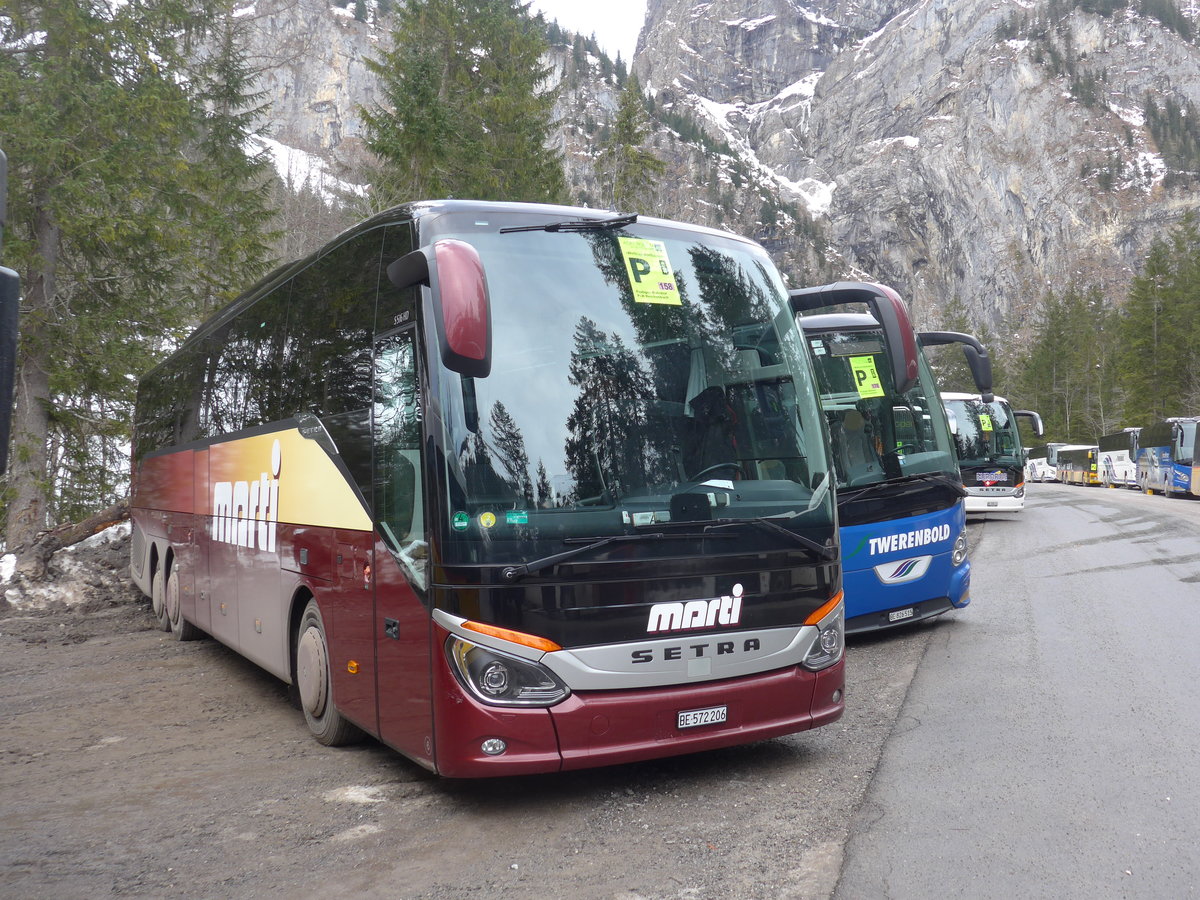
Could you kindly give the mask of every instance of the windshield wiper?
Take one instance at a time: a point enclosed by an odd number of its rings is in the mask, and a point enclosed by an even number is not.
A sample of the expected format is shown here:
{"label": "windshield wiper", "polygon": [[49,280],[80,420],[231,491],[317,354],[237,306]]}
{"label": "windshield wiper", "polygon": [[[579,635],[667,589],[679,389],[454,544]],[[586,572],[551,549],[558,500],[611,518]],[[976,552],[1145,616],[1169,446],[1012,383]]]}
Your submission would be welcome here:
{"label": "windshield wiper", "polygon": [[764,530],[784,537],[812,551],[824,559],[833,559],[836,555],[836,551],[833,547],[821,544],[786,528],[769,518],[763,517],[752,517],[741,519],[724,518],[715,520],[704,528],[705,532],[719,528],[728,528],[740,525],[752,525]]}
{"label": "windshield wiper", "polygon": [[[838,506],[840,507],[848,503],[860,500],[867,495],[889,487],[903,487],[910,488],[914,487],[920,482],[930,482],[951,488],[961,497],[966,497],[966,491],[962,484],[946,475],[937,473],[915,473],[894,479],[877,482],[857,488],[844,488],[839,491]],[[857,491],[851,495],[850,491]]]}
{"label": "windshield wiper", "polygon": [[516,226],[499,228],[499,233],[503,234],[521,232],[541,231],[554,233],[561,232],[577,232],[609,230],[635,224],[638,219],[638,214],[630,214],[615,217],[557,222],[544,225]]}
{"label": "windshield wiper", "polygon": [[672,538],[680,536],[656,532],[654,533],[620,534],[598,538],[565,538],[564,543],[583,543],[579,546],[560,553],[534,560],[521,565],[507,566],[500,571],[501,580],[510,583],[581,554],[618,542],[631,542]]}

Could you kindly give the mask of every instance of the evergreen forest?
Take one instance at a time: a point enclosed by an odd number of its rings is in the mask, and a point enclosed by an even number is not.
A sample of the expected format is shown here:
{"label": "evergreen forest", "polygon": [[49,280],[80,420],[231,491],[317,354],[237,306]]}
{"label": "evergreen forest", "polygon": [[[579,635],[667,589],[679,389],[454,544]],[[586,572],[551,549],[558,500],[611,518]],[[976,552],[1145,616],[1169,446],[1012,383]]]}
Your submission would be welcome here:
{"label": "evergreen forest", "polygon": [[[20,327],[8,470],[0,484],[2,547],[28,547],[40,533],[120,502],[129,489],[129,453],[138,378],[172,352],[193,328],[291,255],[289,201],[261,146],[265,122],[253,61],[245,56],[232,0],[8,0],[0,12],[0,145],[8,158],[8,200],[0,261],[21,278]],[[372,6],[392,33],[370,65],[380,82],[382,103],[360,110],[372,163],[369,197],[346,199],[357,218],[415,196],[598,204],[620,209],[666,170],[648,139],[655,124],[715,155],[732,153],[684,114],[656,106],[619,58],[614,64],[596,45],[531,15],[521,0],[409,0]],[[1155,244],[1127,296],[1112,297],[1101,285],[1069,285],[1042,298],[1031,321],[1004,323],[990,334],[951,301],[942,325],[976,333],[993,352],[997,392],[1044,417],[1048,439],[1092,443],[1098,435],[1165,416],[1200,413],[1200,228],[1190,215]],[[564,78],[578,78],[593,57],[621,97],[611,121],[593,133],[598,197],[572,196],[554,141],[546,52],[553,46],[569,46],[574,68]],[[1188,160],[1196,154],[1193,111],[1149,104],[1146,119],[1165,152]],[[947,388],[969,389],[953,361],[937,359]],[[764,231],[792,207],[783,201],[763,202]],[[506,411],[493,411],[502,430]]]}
{"label": "evergreen forest", "polygon": [[[996,331],[972,326],[960,306],[950,305],[947,328],[976,333],[992,355],[996,393],[1007,398],[1014,408],[1033,409],[1042,415],[1046,433],[1042,440],[1094,445],[1100,436],[1170,417],[1200,414],[1200,248],[1200,230],[1196,217],[1189,212],[1171,232],[1156,241],[1125,297],[1112,297],[1097,285],[1073,284],[1043,297],[1030,321],[1006,323]],[[932,359],[946,390],[974,391],[966,365],[940,349]]]}

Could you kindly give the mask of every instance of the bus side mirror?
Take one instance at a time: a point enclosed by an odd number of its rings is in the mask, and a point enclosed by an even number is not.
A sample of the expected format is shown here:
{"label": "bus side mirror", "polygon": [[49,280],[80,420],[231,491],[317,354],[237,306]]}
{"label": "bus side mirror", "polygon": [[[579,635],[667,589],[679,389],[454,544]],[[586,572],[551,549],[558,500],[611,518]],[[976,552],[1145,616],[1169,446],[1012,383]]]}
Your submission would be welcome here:
{"label": "bus side mirror", "polygon": [[443,364],[449,369],[467,377],[485,378],[490,374],[491,354],[490,299],[483,264],[475,248],[464,241],[445,239],[405,255],[388,266],[387,273],[391,283],[401,290],[421,283],[430,286],[433,299],[440,354]]}
{"label": "bus side mirror", "polygon": [[917,336],[922,346],[936,346],[957,343],[962,345],[965,357],[971,370],[976,389],[984,403],[990,403],[994,400],[992,367],[990,357],[981,343],[971,335],[955,332],[922,332]]}
{"label": "bus side mirror", "polygon": [[1040,437],[1044,435],[1044,429],[1042,420],[1040,416],[1037,412],[1029,410],[1013,410],[1013,416],[1028,418],[1032,423],[1035,436]]}
{"label": "bus side mirror", "polygon": [[902,349],[900,353],[893,352],[893,376],[897,393],[905,394],[916,384],[919,376],[917,343],[907,306],[897,292],[883,285],[872,285],[879,293],[867,302],[875,317],[882,324],[889,347]]}
{"label": "bus side mirror", "polygon": [[894,388],[897,394],[907,393],[917,382],[919,373],[917,344],[906,304],[896,292],[887,286],[862,282],[841,282],[816,288],[789,291],[789,301],[793,314],[800,314],[806,311],[844,303],[865,303],[883,329],[890,352]]}

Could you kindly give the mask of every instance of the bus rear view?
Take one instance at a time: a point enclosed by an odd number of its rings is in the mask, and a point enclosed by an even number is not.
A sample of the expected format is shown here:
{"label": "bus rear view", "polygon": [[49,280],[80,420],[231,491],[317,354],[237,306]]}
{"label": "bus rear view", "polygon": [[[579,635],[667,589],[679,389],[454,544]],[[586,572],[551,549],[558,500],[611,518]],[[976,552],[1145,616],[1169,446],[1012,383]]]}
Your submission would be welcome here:
{"label": "bus rear view", "polygon": [[457,777],[546,772],[647,759],[776,737],[832,722],[843,710],[843,605],[832,484],[812,370],[778,274],[761,246],[718,231],[581,209],[447,201],[399,207],[359,226],[316,254],[268,278],[207,325],[141,386],[136,467],[134,575],[177,636],[213,635],[297,687],[305,717],[318,740],[336,745],[368,732],[433,771]]}

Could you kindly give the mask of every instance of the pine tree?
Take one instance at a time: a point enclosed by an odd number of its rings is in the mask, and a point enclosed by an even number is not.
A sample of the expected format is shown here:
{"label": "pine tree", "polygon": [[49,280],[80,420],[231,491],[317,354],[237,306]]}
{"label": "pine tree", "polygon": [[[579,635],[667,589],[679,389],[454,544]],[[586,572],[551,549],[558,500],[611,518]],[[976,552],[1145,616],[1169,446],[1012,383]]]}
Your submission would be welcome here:
{"label": "pine tree", "polygon": [[1118,362],[1121,383],[1126,393],[1127,424],[1145,424],[1163,417],[1200,412],[1200,324],[1200,296],[1195,289],[1200,277],[1200,233],[1195,216],[1189,213],[1166,240],[1156,241],[1148,255],[1143,273],[1133,280],[1120,323],[1121,347]]}
{"label": "pine tree", "polygon": [[620,95],[617,112],[606,139],[603,143],[598,166],[610,206],[614,209],[646,209],[652,207],[652,199],[659,179],[665,171],[666,163],[643,148],[650,126],[639,81],[635,74],[630,74]]}
{"label": "pine tree", "polygon": [[513,491],[526,498],[527,502],[533,503],[534,498],[534,490],[529,473],[529,460],[522,432],[517,424],[501,401],[496,401],[492,407],[489,419],[492,442],[499,462]]}
{"label": "pine tree", "polygon": [[[24,291],[11,468],[8,477],[6,542],[11,549],[29,544],[38,531],[89,508],[110,503],[125,491],[130,413],[135,382],[198,311],[224,301],[263,271],[264,160],[245,157],[251,95],[233,36],[216,28],[229,4],[215,0],[151,0],[117,5],[101,0],[10,0],[0,26],[6,51],[0,55],[0,129],[11,164],[6,263],[20,272]],[[195,52],[206,37],[214,41],[206,53]]]}
{"label": "pine tree", "polygon": [[362,111],[367,146],[380,160],[373,179],[372,204],[379,209],[403,201],[443,197],[554,202],[567,198],[560,155],[547,147],[552,125],[553,94],[538,89],[549,72],[540,60],[548,46],[541,18],[531,19],[519,0],[412,0],[396,12],[392,48],[368,65],[379,77],[385,104]]}

